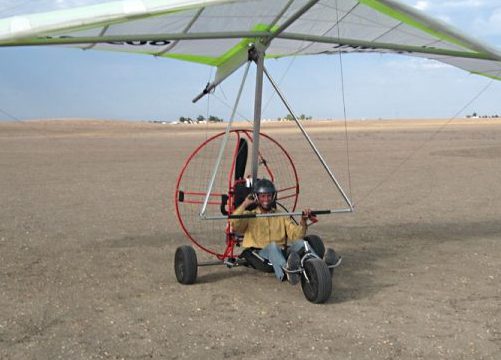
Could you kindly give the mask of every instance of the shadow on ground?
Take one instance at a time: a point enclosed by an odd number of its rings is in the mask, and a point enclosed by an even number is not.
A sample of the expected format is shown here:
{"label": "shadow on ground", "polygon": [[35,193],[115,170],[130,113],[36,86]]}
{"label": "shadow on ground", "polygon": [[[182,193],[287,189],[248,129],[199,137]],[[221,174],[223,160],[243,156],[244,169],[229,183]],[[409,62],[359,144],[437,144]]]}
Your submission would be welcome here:
{"label": "shadow on ground", "polygon": [[[329,302],[333,304],[359,300],[372,297],[385,288],[396,285],[386,276],[380,276],[381,271],[400,271],[403,258],[417,256],[424,251],[433,251],[433,247],[445,242],[455,241],[460,242],[472,238],[479,238],[497,237],[501,236],[501,224],[493,221],[483,221],[485,222],[427,224],[409,223],[390,225],[364,226],[325,226],[317,228],[318,233],[327,233],[336,234],[335,241],[326,241],[327,246],[334,244],[342,250],[343,264],[334,272],[333,283],[333,294]],[[176,248],[181,244],[189,244],[181,233],[126,236],[121,238],[105,240],[99,243],[99,248],[167,248],[166,257],[166,265],[168,269],[173,269],[174,253]],[[216,284],[224,280],[239,278],[242,282],[255,280],[254,272],[260,274],[257,270],[249,269],[244,267],[229,269],[224,265],[217,265],[208,267],[199,268],[199,274],[196,284]],[[199,261],[208,259],[217,260],[206,256],[200,249],[195,247]]]}

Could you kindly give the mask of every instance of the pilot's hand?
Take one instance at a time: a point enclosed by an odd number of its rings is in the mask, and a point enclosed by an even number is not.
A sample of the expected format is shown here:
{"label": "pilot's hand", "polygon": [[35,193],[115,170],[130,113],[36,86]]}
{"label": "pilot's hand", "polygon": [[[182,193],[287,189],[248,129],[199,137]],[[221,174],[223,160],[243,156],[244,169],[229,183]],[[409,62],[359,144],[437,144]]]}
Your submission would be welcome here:
{"label": "pilot's hand", "polygon": [[245,209],[254,204],[255,204],[256,200],[253,194],[249,194],[244,200],[242,203],[242,205]]}
{"label": "pilot's hand", "polygon": [[303,210],[301,218],[301,224],[305,226],[308,219],[312,221],[312,222],[316,222],[317,220],[316,215],[312,214],[312,210],[309,208]]}

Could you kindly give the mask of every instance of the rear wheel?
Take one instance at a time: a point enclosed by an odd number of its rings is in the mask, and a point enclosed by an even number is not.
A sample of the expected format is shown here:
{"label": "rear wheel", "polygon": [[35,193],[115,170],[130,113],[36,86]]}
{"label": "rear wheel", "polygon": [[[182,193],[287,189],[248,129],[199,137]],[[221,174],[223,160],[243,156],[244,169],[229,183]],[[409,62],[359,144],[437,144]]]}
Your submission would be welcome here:
{"label": "rear wheel", "polygon": [[323,258],[325,253],[325,248],[324,244],[322,240],[319,236],[315,235],[308,235],[304,237],[304,240],[308,242],[308,243],[317,255],[321,258]]}
{"label": "rear wheel", "polygon": [[196,254],[194,250],[191,246],[186,245],[178,247],[175,254],[175,262],[174,264],[176,277],[179,283],[184,284],[193,284],[196,280],[198,267]]}
{"label": "rear wheel", "polygon": [[329,269],[325,263],[321,260],[316,258],[308,259],[304,264],[304,272],[306,273],[301,276],[301,284],[303,292],[307,300],[313,303],[323,303],[330,298],[332,291],[332,281]]}

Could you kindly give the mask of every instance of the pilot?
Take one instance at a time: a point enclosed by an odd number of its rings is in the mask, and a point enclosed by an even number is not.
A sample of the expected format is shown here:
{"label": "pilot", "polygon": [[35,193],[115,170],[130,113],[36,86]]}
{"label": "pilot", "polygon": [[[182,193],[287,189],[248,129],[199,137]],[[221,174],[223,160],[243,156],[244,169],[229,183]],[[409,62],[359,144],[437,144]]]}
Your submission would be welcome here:
{"label": "pilot", "polygon": [[[310,209],[305,209],[298,225],[288,216],[245,218],[231,219],[231,225],[234,232],[244,234],[242,246],[246,248],[256,249],[259,256],[271,262],[276,278],[282,280],[286,276],[290,284],[294,285],[298,283],[300,278],[299,270],[301,261],[298,252],[305,247],[305,240],[303,240],[307,230],[307,220],[316,220]],[[258,179],[254,188],[254,193],[248,196],[231,215],[253,214],[267,214],[276,212],[276,201],[277,193],[273,182],[267,179]],[[339,261],[333,249],[327,249],[324,258],[327,265],[335,265]],[[288,244],[288,254],[287,261],[282,250]],[[246,210],[253,205],[257,207],[253,210]]]}

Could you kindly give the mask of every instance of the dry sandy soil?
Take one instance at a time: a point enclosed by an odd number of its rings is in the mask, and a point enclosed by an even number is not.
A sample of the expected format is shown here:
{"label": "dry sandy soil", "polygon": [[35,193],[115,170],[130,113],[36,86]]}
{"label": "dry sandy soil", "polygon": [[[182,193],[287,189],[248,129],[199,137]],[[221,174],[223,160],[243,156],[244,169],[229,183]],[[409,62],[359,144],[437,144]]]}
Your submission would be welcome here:
{"label": "dry sandy soil", "polygon": [[[492,120],[350,122],[348,126],[351,184],[356,214],[325,217],[311,229],[342,254],[345,259],[333,278],[333,295],[325,305],[307,303],[300,288],[277,282],[273,276],[243,268],[201,267],[197,283],[188,287],[178,284],[172,271],[175,248],[187,242],[173,214],[172,195],[177,174],[187,154],[207,136],[222,129],[215,126],[180,126],[87,121],[0,123],[0,359],[361,359],[501,359],[501,122]],[[302,202],[312,206],[324,196],[319,173],[310,167],[297,130],[291,125],[266,124],[263,129],[291,149],[305,189],[312,191]],[[345,133],[343,124],[309,123],[308,128],[322,151],[339,155],[340,179],[347,184]]]}

